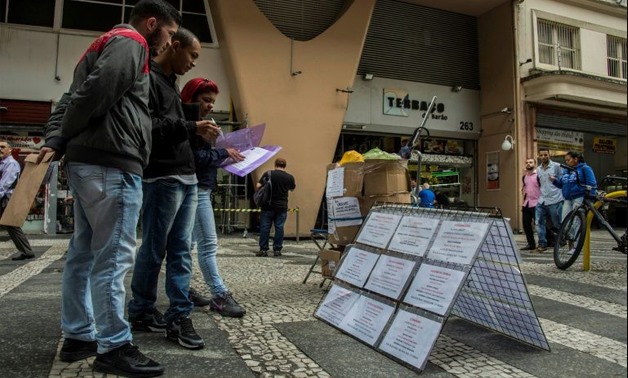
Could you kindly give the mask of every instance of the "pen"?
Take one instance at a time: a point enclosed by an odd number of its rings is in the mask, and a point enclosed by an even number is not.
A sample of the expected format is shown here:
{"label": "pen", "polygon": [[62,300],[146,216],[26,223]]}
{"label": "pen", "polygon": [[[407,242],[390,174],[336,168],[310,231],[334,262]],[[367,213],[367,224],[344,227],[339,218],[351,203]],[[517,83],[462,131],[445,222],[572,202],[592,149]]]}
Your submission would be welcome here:
{"label": "pen", "polygon": [[[219,136],[224,136],[221,128],[219,126],[218,132]],[[215,125],[216,123],[215,121],[212,117],[211,120]]]}

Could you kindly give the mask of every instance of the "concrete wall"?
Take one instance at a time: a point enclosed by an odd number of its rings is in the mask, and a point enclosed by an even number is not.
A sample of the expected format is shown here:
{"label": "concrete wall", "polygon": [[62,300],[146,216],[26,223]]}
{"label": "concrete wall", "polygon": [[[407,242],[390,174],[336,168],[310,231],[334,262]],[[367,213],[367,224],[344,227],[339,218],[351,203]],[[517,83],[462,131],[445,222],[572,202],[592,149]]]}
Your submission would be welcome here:
{"label": "concrete wall", "polygon": [[[286,159],[288,163],[287,170],[295,175],[298,189],[290,195],[289,208],[300,207],[300,232],[305,235],[314,225],[324,191],[327,164],[331,161],[339,137],[348,100],[348,94],[336,90],[352,87],[375,0],[364,0],[350,2],[344,14],[327,30],[312,40],[303,42],[292,41],[276,29],[250,0],[232,0],[228,1],[212,1],[210,5],[225,65],[229,73],[233,100],[239,119],[247,118],[250,125],[266,123],[267,127],[262,144],[283,146],[278,155]],[[267,169],[272,168],[272,160],[252,174],[255,180]],[[294,222],[287,222],[286,235],[295,234]],[[291,75],[295,71],[301,71],[299,75]]]}
{"label": "concrete wall", "polygon": [[[84,33],[54,32],[48,29],[28,27],[0,25],[0,93],[0,98],[39,101],[51,101],[56,102],[69,87],[72,80],[72,73],[78,60],[92,41],[97,37],[98,33]],[[203,47],[196,67],[180,79],[181,88],[191,77],[201,76],[212,79],[219,84],[221,92],[215,107],[215,111],[228,111],[230,107],[230,89],[219,50],[215,48]],[[56,80],[54,76],[58,76],[60,80]]]}
{"label": "concrete wall", "polygon": [[[518,228],[520,213],[520,202],[518,185],[521,170],[519,144],[511,151],[501,151],[501,145],[506,135],[510,135],[517,141],[518,134],[517,126],[520,122],[515,99],[514,74],[514,41],[511,4],[504,4],[479,17],[478,21],[481,91],[481,113],[482,132],[478,147],[478,206],[496,207],[501,209],[504,216],[510,218],[513,228]],[[487,153],[497,152],[499,159],[499,189],[487,189]],[[506,107],[514,110],[511,114],[498,112]]]}

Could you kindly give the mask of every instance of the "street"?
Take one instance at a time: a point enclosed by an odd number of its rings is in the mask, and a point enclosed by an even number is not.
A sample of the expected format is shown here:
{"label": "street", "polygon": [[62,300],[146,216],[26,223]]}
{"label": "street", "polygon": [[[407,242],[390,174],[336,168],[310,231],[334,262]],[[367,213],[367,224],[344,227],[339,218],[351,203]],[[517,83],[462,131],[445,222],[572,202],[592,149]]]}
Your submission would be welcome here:
{"label": "street", "polygon": [[[316,255],[316,245],[307,238],[286,241],[282,257],[256,257],[257,234],[219,235],[220,248],[218,260],[222,276],[234,297],[248,312],[242,319],[224,318],[206,308],[195,309],[192,316],[196,329],[205,340],[206,348],[196,351],[186,350],[166,340],[163,335],[140,333],[133,335],[141,351],[164,365],[167,377],[408,377],[418,374],[380,354],[360,342],[314,318],[313,314],[327,287],[320,288],[321,276],[313,273],[305,284],[301,284]],[[615,243],[605,231],[592,231],[592,271],[582,272],[582,257],[568,271],[560,271],[554,266],[550,250],[542,254],[522,252],[521,266],[533,304],[551,348],[551,352],[538,349],[452,316],[448,320],[421,376],[430,377],[606,377],[627,375],[627,297],[626,255],[610,250]],[[5,234],[0,245],[0,377],[100,377],[90,369],[93,358],[69,364],[59,361],[57,354],[62,342],[60,327],[60,293],[62,270],[69,237],[31,237],[37,258],[23,261],[11,261],[16,249]],[[192,286],[209,296],[194,255],[194,274]],[[159,292],[159,309],[163,311],[168,307],[163,287]],[[519,248],[526,244],[523,235],[515,235]],[[165,275],[162,268],[161,285]]]}

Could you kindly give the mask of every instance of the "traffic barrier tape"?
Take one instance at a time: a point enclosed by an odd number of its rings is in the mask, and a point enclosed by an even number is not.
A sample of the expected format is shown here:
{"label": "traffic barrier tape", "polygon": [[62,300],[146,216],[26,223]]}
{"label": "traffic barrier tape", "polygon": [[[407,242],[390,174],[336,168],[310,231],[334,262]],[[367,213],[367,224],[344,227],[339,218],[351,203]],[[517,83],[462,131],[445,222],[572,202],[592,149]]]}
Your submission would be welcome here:
{"label": "traffic barrier tape", "polygon": [[[215,211],[232,212],[261,212],[261,209],[245,209],[225,208],[217,208],[213,210]],[[299,208],[295,208],[291,209],[286,210],[289,212],[299,212]]]}

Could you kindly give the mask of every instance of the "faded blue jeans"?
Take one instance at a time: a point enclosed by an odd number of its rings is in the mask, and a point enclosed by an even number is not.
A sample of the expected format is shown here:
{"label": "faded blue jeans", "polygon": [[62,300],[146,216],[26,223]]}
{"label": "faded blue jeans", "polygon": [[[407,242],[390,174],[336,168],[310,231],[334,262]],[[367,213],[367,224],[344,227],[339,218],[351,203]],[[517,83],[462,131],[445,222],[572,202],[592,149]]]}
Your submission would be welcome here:
{"label": "faded blue jeans", "polygon": [[546,232],[546,218],[548,214],[555,229],[559,229],[562,222],[561,214],[562,210],[563,203],[562,201],[551,205],[545,205],[537,204],[535,212],[535,219],[538,237],[538,247],[548,247],[548,244]]}
{"label": "faded blue jeans", "polygon": [[166,261],[166,293],[170,301],[170,306],[164,314],[164,319],[169,323],[179,317],[188,315],[194,307],[188,297],[192,266],[190,250],[191,246],[191,236],[197,203],[197,185],[186,185],[173,178],[164,178],[151,183],[143,183],[144,199],[142,209],[142,244],[138,253],[131,284],[133,297],[128,306],[129,317],[134,317],[153,310],[156,302],[159,273],[164,257]]}
{"label": "faded blue jeans", "polygon": [[262,210],[260,217],[260,231],[259,246],[261,251],[268,251],[269,249],[270,229],[274,222],[275,231],[273,242],[273,251],[281,251],[283,247],[284,227],[287,217],[287,210]]}
{"label": "faded blue jeans", "polygon": [[64,337],[86,341],[98,340],[98,353],[106,353],[131,341],[132,337],[129,326],[124,317],[125,289],[124,282],[125,276],[133,264],[136,247],[136,227],[142,200],[142,184],[140,176],[113,168],[72,162],[65,167],[70,188],[74,198],[74,232],[70,241],[63,273],[62,290],[62,306],[61,323]]}
{"label": "faded blue jeans", "polygon": [[211,190],[198,188],[198,204],[196,212],[196,217],[193,236],[197,243],[198,256],[198,260],[203,276],[213,295],[214,296],[222,296],[228,292],[219,273],[216,257],[218,246],[217,235],[213,208],[211,202]]}

